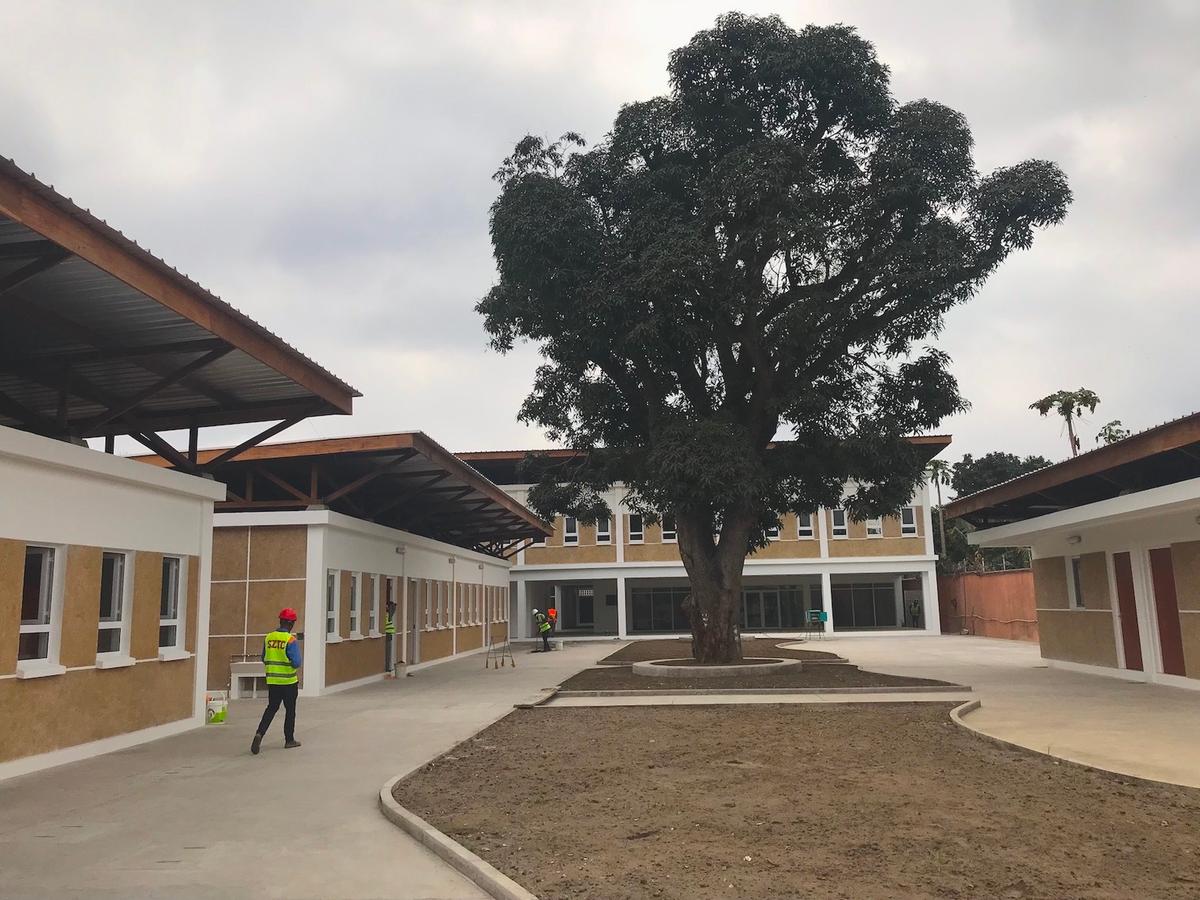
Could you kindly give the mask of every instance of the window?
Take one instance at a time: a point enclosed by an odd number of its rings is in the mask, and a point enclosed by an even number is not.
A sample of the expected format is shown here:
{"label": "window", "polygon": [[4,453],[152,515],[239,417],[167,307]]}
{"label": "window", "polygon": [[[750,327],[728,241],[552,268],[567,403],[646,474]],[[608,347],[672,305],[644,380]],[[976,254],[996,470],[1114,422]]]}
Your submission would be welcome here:
{"label": "window", "polygon": [[832,523],[832,536],[835,538],[846,538],[848,534],[846,511],[840,508],[831,509]]}
{"label": "window", "polygon": [[378,634],[378,607],[377,580],[374,575],[365,575],[364,579],[368,618],[368,634]]}
{"label": "window", "polygon": [[866,533],[868,537],[883,537],[883,524],[881,518],[873,518],[866,521]]}
{"label": "window", "polygon": [[662,539],[663,543],[671,543],[676,542],[677,537],[675,517],[672,515],[664,515],[662,518]]}
{"label": "window", "polygon": [[435,626],[431,583],[425,580],[417,582],[420,594],[424,602],[424,621],[426,629],[431,629]]}
{"label": "window", "polygon": [[913,506],[907,506],[902,508],[900,512],[901,526],[901,533],[904,537],[918,534],[915,510]]}
{"label": "window", "polygon": [[1086,608],[1084,593],[1082,589],[1081,566],[1081,562],[1080,557],[1073,557],[1069,559],[1070,575],[1071,601],[1072,608],[1081,609]]}
{"label": "window", "polygon": [[606,517],[597,518],[596,529],[596,544],[607,544],[611,543],[610,519]]}
{"label": "window", "polygon": [[578,525],[578,521],[576,517],[568,516],[564,518],[564,528],[563,541],[564,545],[575,545],[579,543]]}
{"label": "window", "polygon": [[127,649],[126,630],[128,606],[126,599],[126,554],[117,552],[105,552],[102,556],[97,654],[124,654]]}
{"label": "window", "polygon": [[181,609],[182,581],[182,559],[175,557],[165,556],[162,560],[162,581],[160,591],[160,610],[159,643],[160,649],[176,649],[182,645]]}
{"label": "window", "polygon": [[53,661],[53,633],[52,618],[54,599],[54,570],[55,552],[53,548],[28,546],[25,553],[24,574],[18,644],[18,660],[42,660]]}
{"label": "window", "polygon": [[766,535],[769,540],[780,540],[780,523],[777,521],[774,527],[771,527],[766,530]]}
{"label": "window", "polygon": [[361,607],[360,580],[358,573],[350,573],[349,606],[349,629],[351,637],[360,636],[360,611]]}
{"label": "window", "polygon": [[451,623],[450,618],[451,611],[450,607],[451,597],[450,599],[449,583],[437,581],[439,617],[439,627],[450,627]]}
{"label": "window", "polygon": [[338,628],[337,587],[338,573],[334,570],[327,570],[325,610],[326,618],[325,632],[327,637],[337,635]]}
{"label": "window", "polygon": [[811,513],[801,513],[797,515],[798,525],[798,536],[801,538],[811,538],[814,536],[813,519]]}
{"label": "window", "polygon": [[629,543],[634,544],[638,544],[643,543],[643,521],[641,515],[631,514],[629,517]]}

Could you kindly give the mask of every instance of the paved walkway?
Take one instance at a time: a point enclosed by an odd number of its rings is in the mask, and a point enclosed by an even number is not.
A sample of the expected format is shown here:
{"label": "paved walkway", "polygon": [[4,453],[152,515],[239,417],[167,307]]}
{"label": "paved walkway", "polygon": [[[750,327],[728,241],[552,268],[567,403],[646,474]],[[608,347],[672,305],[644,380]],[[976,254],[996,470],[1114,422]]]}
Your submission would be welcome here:
{"label": "paved walkway", "polygon": [[972,686],[982,706],[964,720],[984,733],[1062,758],[1134,776],[1200,787],[1200,691],[1129,682],[1046,667],[1035,643],[947,635],[936,637],[865,637],[813,641],[799,646],[836,652],[865,669],[899,675],[934,678]]}
{"label": "paved walkway", "polygon": [[255,898],[480,898],[483,893],[384,819],[376,807],[379,788],[389,777],[422,764],[508,712],[514,703],[529,700],[614,649],[608,644],[573,644],[549,655],[517,651],[517,669],[484,670],[481,655],[424,669],[413,676],[323,698],[300,700],[297,734],[305,746],[284,752],[278,718],[260,756],[251,757],[247,748],[264,701],[238,701],[231,705],[230,722],[0,784],[0,895],[6,898]]}

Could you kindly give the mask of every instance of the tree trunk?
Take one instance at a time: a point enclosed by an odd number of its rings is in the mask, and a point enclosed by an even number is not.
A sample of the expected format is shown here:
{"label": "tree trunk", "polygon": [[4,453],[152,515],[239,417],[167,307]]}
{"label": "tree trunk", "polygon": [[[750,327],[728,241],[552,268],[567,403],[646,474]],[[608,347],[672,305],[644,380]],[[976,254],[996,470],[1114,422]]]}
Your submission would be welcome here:
{"label": "tree trunk", "polygon": [[1066,421],[1071,449],[1072,457],[1078,456],[1078,444],[1073,425],[1073,418],[1069,411],[1066,415]]}
{"label": "tree trunk", "polygon": [[738,628],[742,598],[742,571],[746,553],[749,528],[749,515],[725,522],[719,546],[713,542],[706,523],[699,517],[676,516],[677,533],[681,556],[690,584],[689,616],[691,621],[693,658],[702,663],[733,663],[743,658]]}
{"label": "tree trunk", "polygon": [[940,540],[941,544],[940,549],[942,557],[947,557],[947,550],[944,523],[944,514],[940,478],[935,477],[934,482],[936,487],[938,503],[938,516]]}

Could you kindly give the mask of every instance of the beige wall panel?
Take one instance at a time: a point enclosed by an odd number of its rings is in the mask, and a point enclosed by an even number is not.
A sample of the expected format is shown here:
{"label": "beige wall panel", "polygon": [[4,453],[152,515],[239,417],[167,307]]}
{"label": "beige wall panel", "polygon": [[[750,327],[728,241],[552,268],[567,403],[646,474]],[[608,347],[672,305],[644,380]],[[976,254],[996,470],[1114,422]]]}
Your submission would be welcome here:
{"label": "beige wall panel", "polygon": [[339,616],[338,633],[345,638],[350,636],[350,608],[351,586],[351,573],[347,571],[341,571],[339,589],[340,594],[339,603]]}
{"label": "beige wall panel", "polygon": [[142,551],[133,554],[134,558],[131,634],[131,655],[138,659],[157,659],[158,641],[162,579],[162,554]]}
{"label": "beige wall panel", "polygon": [[60,664],[69,667],[93,665],[96,661],[102,552],[99,548],[72,546],[67,550],[60,657]]}
{"label": "beige wall panel", "polygon": [[662,529],[660,523],[644,523],[644,544],[662,544]]}
{"label": "beige wall panel", "polygon": [[563,517],[557,516],[552,521],[553,529],[553,533],[547,537],[546,544],[551,547],[558,546],[562,546],[562,538],[564,527]]}
{"label": "beige wall panel", "polygon": [[194,555],[186,558],[187,572],[187,594],[185,616],[185,649],[189,652],[196,653],[197,638],[200,574],[200,559]]}
{"label": "beige wall panel", "polygon": [[306,573],[306,550],[307,526],[287,526],[252,527],[250,535],[250,576],[251,580],[291,578],[304,578]]}
{"label": "beige wall panel", "polygon": [[1104,551],[1080,555],[1080,576],[1086,609],[1098,609],[1111,610],[1111,600],[1107,564],[1107,555]]}
{"label": "beige wall panel", "polygon": [[[113,670],[83,670],[40,679],[0,681],[0,709],[5,710],[4,728],[0,728],[0,762],[65,748],[191,717],[193,704],[194,659],[169,662],[148,662]],[[93,637],[91,654],[94,661],[95,642]]]}
{"label": "beige wall panel", "polygon": [[239,635],[244,632],[246,625],[246,582],[229,582],[212,584],[210,591],[210,614],[209,633],[213,635]]}
{"label": "beige wall panel", "polygon": [[663,561],[679,562],[680,558],[677,544],[667,544],[656,543],[642,545],[630,544],[625,549],[625,561],[630,562]]}
{"label": "beige wall panel", "polygon": [[326,685],[334,685],[367,677],[385,672],[384,643],[382,638],[365,638],[361,640],[346,641],[326,646]]}
{"label": "beige wall panel", "polygon": [[1043,658],[1116,668],[1117,664],[1117,654],[1111,613],[1074,610],[1040,609],[1038,614],[1041,654]]}
{"label": "beige wall panel", "polygon": [[617,557],[615,545],[594,545],[592,546],[548,547],[543,548],[535,547],[528,548],[525,552],[525,565],[586,563],[615,562]]}
{"label": "beige wall panel", "polygon": [[440,629],[431,631],[424,631],[419,634],[420,648],[420,661],[425,662],[450,656],[453,652],[453,631],[449,629]]}
{"label": "beige wall panel", "polygon": [[1178,606],[1180,610],[1200,610],[1200,541],[1173,544],[1171,547]]}
{"label": "beige wall panel", "polygon": [[919,537],[897,538],[865,538],[831,539],[829,543],[829,553],[831,557],[871,557],[925,555],[925,541]]}
{"label": "beige wall panel", "polygon": [[[278,625],[278,614],[284,607],[291,607],[297,612],[298,618],[294,631],[299,632],[304,631],[304,611],[306,583],[302,581],[265,581],[249,583],[249,631],[273,631]],[[349,611],[347,606],[346,614],[348,622]]]}
{"label": "beige wall panel", "polygon": [[15,673],[17,659],[21,603],[24,575],[25,543],[13,540],[0,539],[0,675]]}
{"label": "beige wall panel", "polygon": [[[249,649],[241,637],[224,638],[216,637],[209,640],[209,651],[207,685],[207,690],[228,690],[230,683],[230,667],[231,659],[242,655],[245,647]],[[251,652],[256,652],[261,638],[250,639],[255,649]]]}
{"label": "beige wall panel", "polygon": [[883,518],[882,522],[884,538],[899,538],[903,536],[901,532],[901,524],[898,518],[889,516]]}
{"label": "beige wall panel", "polygon": [[596,529],[595,525],[589,525],[578,523],[579,540],[579,544],[583,546],[596,545]]}
{"label": "beige wall panel", "polygon": [[1063,557],[1048,557],[1033,560],[1032,565],[1034,577],[1036,605],[1039,610],[1069,609],[1069,596],[1067,588],[1065,562]]}
{"label": "beige wall panel", "polygon": [[461,653],[483,647],[482,627],[478,625],[473,625],[458,629],[457,638],[457,651]]}
{"label": "beige wall panel", "polygon": [[213,581],[241,580],[246,578],[247,566],[247,527],[221,527],[213,529],[213,560],[211,577]]}
{"label": "beige wall panel", "polygon": [[1180,617],[1181,634],[1184,652],[1186,676],[1191,678],[1200,679],[1200,612],[1181,612]]}
{"label": "beige wall panel", "polygon": [[750,557],[756,559],[780,559],[813,558],[820,556],[820,542],[815,539],[806,539],[799,540],[786,540],[772,541],[769,545],[754,552]]}
{"label": "beige wall panel", "polygon": [[495,643],[499,644],[506,640],[508,635],[508,625],[504,622],[499,622],[495,623],[491,623],[489,635],[491,640]]}

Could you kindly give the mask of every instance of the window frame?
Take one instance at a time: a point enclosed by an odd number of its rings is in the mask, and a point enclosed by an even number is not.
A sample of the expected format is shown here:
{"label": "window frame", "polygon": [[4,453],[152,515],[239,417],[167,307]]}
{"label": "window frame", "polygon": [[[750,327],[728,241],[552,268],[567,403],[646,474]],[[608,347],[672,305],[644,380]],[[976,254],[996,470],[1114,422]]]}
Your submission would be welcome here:
{"label": "window frame", "polygon": [[[158,652],[160,659],[171,657],[184,651],[186,613],[186,587],[187,583],[185,559],[180,556],[167,554],[162,556],[162,581],[160,585],[159,626]],[[174,590],[175,594],[175,617],[164,617],[162,609],[163,592],[167,586],[167,569],[170,562],[175,562]],[[162,628],[175,628],[175,641],[166,645],[162,641]]]}
{"label": "window frame", "polygon": [[[901,507],[900,514],[901,536],[918,536],[919,532],[915,507],[911,505]],[[907,513],[911,518],[911,524],[904,520]]]}
{"label": "window frame", "polygon": [[374,573],[364,573],[364,582],[370,585],[367,608],[367,637],[374,637],[380,636],[381,632],[379,631],[380,621],[379,584],[381,576]]}
{"label": "window frame", "polygon": [[340,633],[340,593],[341,569],[327,569],[326,578],[325,613],[325,639],[327,643],[336,643],[342,640]]}
{"label": "window frame", "polygon": [[[645,524],[642,516],[639,514],[629,513],[628,544],[644,544]],[[634,521],[637,521],[638,527],[634,529]]]}
{"label": "window frame", "polygon": [[[660,528],[661,542],[665,544],[674,544],[678,542],[677,533],[677,523],[674,515],[664,514],[660,520]],[[668,519],[671,524],[671,528],[667,529]]]}
{"label": "window frame", "polygon": [[349,635],[351,639],[361,639],[363,635],[361,631],[362,617],[362,582],[361,573],[353,571],[349,573],[350,578],[349,603]]}
{"label": "window frame", "polygon": [[[830,509],[831,533],[831,537],[835,539],[848,539],[848,518],[845,508],[838,507]],[[839,513],[841,518],[841,525],[839,526],[838,521]]]}
{"label": "window frame", "polygon": [[782,529],[782,522],[778,520],[773,528],[766,529],[766,536],[769,541],[778,541],[781,539]]}
{"label": "window frame", "polygon": [[[797,535],[798,539],[811,539],[816,536],[815,523],[815,518],[811,512],[809,513],[797,513]],[[808,520],[808,526],[802,524],[805,516]]]}
{"label": "window frame", "polygon": [[[101,553],[101,582],[98,600],[102,613],[104,585],[104,565],[108,558],[119,560],[120,572],[114,571],[112,588],[121,590],[117,600],[118,618],[106,619],[101,615],[97,623],[97,641],[96,668],[115,668],[133,664],[130,635],[132,615],[132,589],[134,569],[132,552],[114,549],[103,549]],[[117,632],[117,649],[100,651],[99,645],[101,632]]]}
{"label": "window frame", "polygon": [[867,538],[874,539],[882,538],[884,536],[883,531],[883,517],[877,517],[865,520],[864,525]]}
{"label": "window frame", "polygon": [[[596,545],[608,545],[612,543],[611,528],[611,517],[605,516],[597,518],[596,525]],[[604,528],[602,531],[600,526],[603,521]]]}
{"label": "window frame", "polygon": [[[46,610],[44,616],[48,621],[27,623],[18,617],[18,634],[46,634],[46,656],[20,658],[20,640],[19,635],[15,674],[18,679],[31,678],[65,673],[66,669],[59,664],[61,642],[65,563],[60,565],[59,560],[66,556],[66,548],[58,544],[30,544],[25,545],[26,559],[31,550],[40,551],[43,556],[41,564],[42,589],[39,593],[39,618],[44,617],[41,613],[41,595],[45,597]],[[24,588],[24,562],[22,572],[22,605]]]}
{"label": "window frame", "polygon": [[563,546],[577,546],[579,543],[579,525],[578,518],[573,516],[563,516]]}
{"label": "window frame", "polygon": [[1082,590],[1082,567],[1081,556],[1066,556],[1066,563],[1069,606],[1069,610],[1087,610],[1086,600]]}

